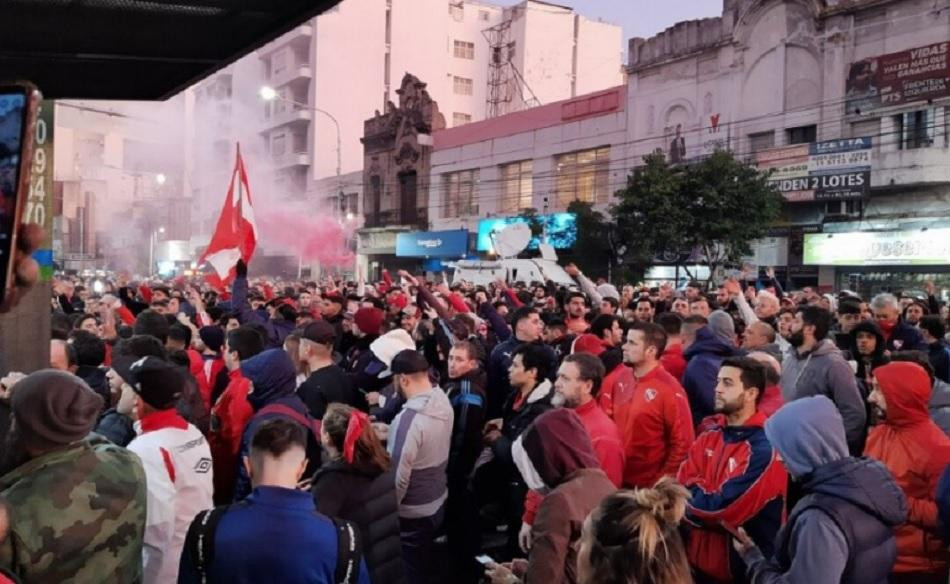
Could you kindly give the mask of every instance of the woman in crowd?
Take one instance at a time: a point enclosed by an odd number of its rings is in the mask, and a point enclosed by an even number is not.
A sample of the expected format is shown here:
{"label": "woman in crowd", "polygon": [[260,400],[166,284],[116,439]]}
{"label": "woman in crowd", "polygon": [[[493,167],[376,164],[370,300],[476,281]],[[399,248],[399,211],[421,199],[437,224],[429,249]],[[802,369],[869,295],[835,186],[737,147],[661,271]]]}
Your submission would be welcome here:
{"label": "woman in crowd", "polygon": [[363,554],[373,583],[385,584],[406,582],[401,549],[395,481],[388,454],[375,433],[367,415],[345,404],[333,403],[328,408],[322,422],[321,439],[331,461],[322,466],[313,477],[312,490],[318,511],[328,516],[352,521],[360,527]]}

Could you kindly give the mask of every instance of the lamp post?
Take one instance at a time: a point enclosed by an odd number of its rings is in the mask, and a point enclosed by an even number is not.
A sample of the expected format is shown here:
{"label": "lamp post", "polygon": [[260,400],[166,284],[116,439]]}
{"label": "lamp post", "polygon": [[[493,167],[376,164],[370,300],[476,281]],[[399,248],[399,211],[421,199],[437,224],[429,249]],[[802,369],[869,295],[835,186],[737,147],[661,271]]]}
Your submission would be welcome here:
{"label": "lamp post", "polygon": [[152,231],[150,237],[149,258],[148,275],[151,276],[154,272],[154,265],[155,267],[154,257],[157,234],[165,234],[165,228],[162,226],[157,229]]}
{"label": "lamp post", "polygon": [[[335,173],[337,180],[339,203],[341,208],[343,201],[343,192],[341,176],[341,162],[342,158],[341,147],[341,132],[339,123],[335,116],[323,109],[280,96],[278,92],[272,87],[268,86],[262,86],[259,91],[259,95],[261,99],[267,102],[271,102],[279,100],[289,104],[325,115],[333,122],[336,133],[336,166]],[[298,281],[301,277],[302,273],[302,256],[298,256]]]}

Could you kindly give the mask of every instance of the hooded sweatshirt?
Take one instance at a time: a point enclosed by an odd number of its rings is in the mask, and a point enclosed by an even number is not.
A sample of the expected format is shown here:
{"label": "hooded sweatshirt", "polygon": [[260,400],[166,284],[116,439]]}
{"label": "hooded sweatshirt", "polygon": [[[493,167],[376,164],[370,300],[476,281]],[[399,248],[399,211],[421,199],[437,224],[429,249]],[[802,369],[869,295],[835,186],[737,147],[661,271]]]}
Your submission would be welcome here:
{"label": "hooded sweatshirt", "polygon": [[898,556],[894,572],[945,573],[947,566],[946,546],[936,537],[937,511],[935,494],[941,474],[950,462],[950,441],[929,417],[928,402],[930,391],[930,377],[918,364],[907,362],[896,362],[876,368],[874,375],[886,403],[886,415],[881,424],[872,428],[864,454],[882,462],[894,476],[907,498],[909,510],[908,521],[896,529]]}
{"label": "hooded sweatshirt", "polygon": [[896,547],[893,528],[906,520],[907,508],[903,493],[886,468],[875,460],[849,457],[841,416],[831,400],[823,396],[812,396],[788,403],[765,422],[766,437],[781,456],[791,477],[799,483],[804,496],[795,505],[776,539],[774,556],[766,561],[757,547],[747,550],[742,556],[749,569],[750,580],[758,584],[802,583],[885,584],[896,557]]}
{"label": "hooded sweatshirt", "polygon": [[410,398],[393,421],[389,431],[388,449],[395,468],[396,492],[400,518],[424,518],[433,516],[440,510],[447,497],[447,469],[454,417],[452,406],[442,389],[434,387],[428,391]]}
{"label": "hooded sweatshirt", "polygon": [[851,453],[858,454],[862,452],[867,416],[866,408],[852,371],[831,339],[823,339],[812,351],[801,354],[795,349],[787,356],[782,365],[781,382],[782,396],[786,404],[803,397],[821,395],[829,398],[836,406],[843,420],[847,442]]}
{"label": "hooded sweatshirt", "polygon": [[547,495],[539,506],[532,528],[532,544],[529,555],[526,582],[544,584],[573,583],[577,581],[577,546],[584,520],[599,503],[616,489],[600,468],[584,426],[576,413],[567,409],[555,409],[542,414],[515,443],[512,450],[515,463],[526,482],[532,489]]}
{"label": "hooded sweatshirt", "polygon": [[[886,344],[883,332],[873,321],[862,321],[857,324],[849,334],[850,338],[850,345],[849,350],[851,355],[851,359],[856,362],[856,375],[859,381],[866,381],[870,376],[873,369],[888,362],[888,358],[885,356]],[[858,351],[857,336],[859,332],[869,333],[874,335],[876,339],[875,349],[870,356],[864,356]]]}
{"label": "hooded sweatshirt", "polygon": [[[728,326],[725,319],[731,324],[731,317],[721,311],[715,311],[710,317],[710,324],[697,330],[695,341],[683,352],[687,363],[682,379],[682,385],[688,397],[694,428],[704,418],[714,413],[714,394],[719,369],[723,360],[738,353],[737,349],[730,339]],[[716,312],[723,316],[712,319]],[[713,323],[717,323],[717,327],[713,327]]]}
{"label": "hooded sweatshirt", "polygon": [[239,501],[251,493],[250,479],[242,462],[244,457],[249,455],[251,440],[258,427],[266,421],[277,418],[295,422],[307,429],[308,439],[307,453],[308,463],[307,476],[311,476],[320,463],[319,421],[314,421],[310,416],[306,405],[296,394],[296,371],[293,363],[284,349],[269,349],[242,362],[241,371],[244,377],[250,381],[251,389],[247,399],[255,413],[248,422],[243,432],[238,460],[238,474],[235,487],[234,500]]}

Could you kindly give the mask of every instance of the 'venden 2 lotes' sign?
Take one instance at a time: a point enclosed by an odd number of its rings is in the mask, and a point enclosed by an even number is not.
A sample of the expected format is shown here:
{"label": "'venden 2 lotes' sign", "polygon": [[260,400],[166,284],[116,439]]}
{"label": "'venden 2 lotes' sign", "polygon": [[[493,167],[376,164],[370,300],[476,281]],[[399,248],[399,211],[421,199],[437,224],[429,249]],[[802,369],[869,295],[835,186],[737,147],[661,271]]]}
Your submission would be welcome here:
{"label": "'venden 2 lotes' sign", "polygon": [[872,137],[862,137],[827,141],[770,149],[756,153],[756,164],[759,169],[771,171],[770,180],[789,202],[798,202],[841,200],[864,198],[870,189],[870,175],[872,163]]}

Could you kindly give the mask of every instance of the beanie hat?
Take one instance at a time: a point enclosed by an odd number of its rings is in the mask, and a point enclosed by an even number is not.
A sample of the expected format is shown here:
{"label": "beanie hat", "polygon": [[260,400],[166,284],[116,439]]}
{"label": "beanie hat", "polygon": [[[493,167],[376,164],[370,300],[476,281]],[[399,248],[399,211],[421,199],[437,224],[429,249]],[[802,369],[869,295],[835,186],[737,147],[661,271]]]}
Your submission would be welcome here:
{"label": "beanie hat", "polygon": [[721,310],[715,310],[709,315],[707,327],[713,334],[713,336],[731,346],[735,346],[735,325],[731,316],[727,313]]}
{"label": "beanie hat", "polygon": [[84,381],[70,373],[48,369],[32,373],[18,382],[11,396],[11,409],[24,445],[32,450],[46,450],[81,440],[93,429],[103,405],[103,399],[88,387]]}
{"label": "beanie hat", "polygon": [[199,336],[201,340],[207,348],[215,352],[220,352],[221,349],[224,343],[224,332],[220,326],[204,326],[199,329]]}
{"label": "beanie hat", "polygon": [[185,381],[179,369],[173,365],[156,357],[148,356],[133,363],[130,369],[133,380],[132,388],[146,404],[158,410],[165,410],[173,408],[184,388]]}
{"label": "beanie hat", "polygon": [[606,348],[601,339],[592,334],[582,334],[574,342],[572,349],[572,353],[587,353],[595,356],[599,356],[605,352]]}
{"label": "beanie hat", "polygon": [[620,295],[617,289],[614,285],[607,283],[597,286],[596,290],[600,294],[602,298],[612,298],[616,300],[620,300]]}
{"label": "beanie hat", "polygon": [[379,336],[384,316],[383,310],[373,307],[362,307],[354,314],[354,321],[357,327],[366,335]]}

